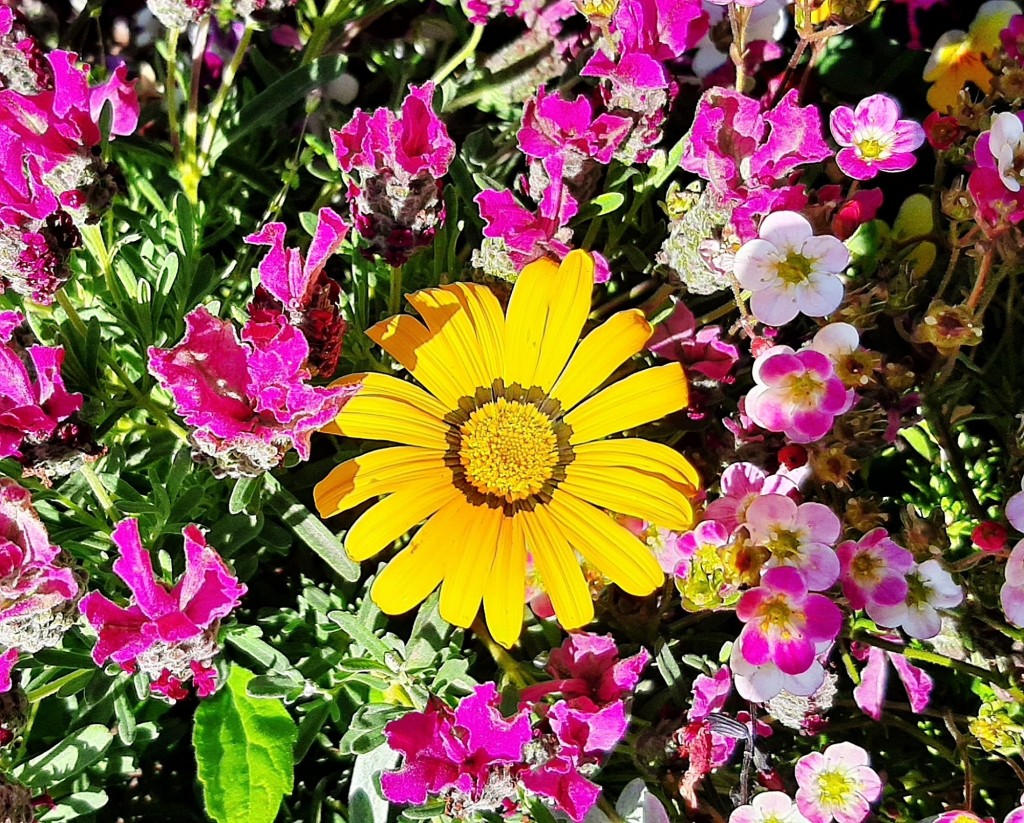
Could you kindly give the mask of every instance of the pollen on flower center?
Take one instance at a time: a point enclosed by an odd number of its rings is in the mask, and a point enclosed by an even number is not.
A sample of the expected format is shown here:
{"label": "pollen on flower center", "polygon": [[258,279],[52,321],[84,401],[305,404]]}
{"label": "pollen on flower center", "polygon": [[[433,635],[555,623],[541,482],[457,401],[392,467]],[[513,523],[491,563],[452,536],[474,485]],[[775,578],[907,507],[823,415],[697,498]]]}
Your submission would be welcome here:
{"label": "pollen on flower center", "polygon": [[784,598],[780,596],[776,596],[765,602],[761,609],[761,613],[763,625],[769,629],[776,628],[780,629],[789,626],[794,612]]}
{"label": "pollen on flower center", "polygon": [[812,269],[812,261],[804,255],[798,252],[790,252],[785,259],[778,266],[778,277],[787,284],[796,285],[804,283],[809,279]]}
{"label": "pollen on flower center", "polygon": [[891,147],[887,141],[872,137],[861,140],[856,143],[856,147],[860,157],[865,160],[883,160],[890,156],[891,152]]}
{"label": "pollen on flower center", "polygon": [[822,392],[823,386],[822,381],[813,374],[807,372],[794,376],[789,380],[788,389],[789,396],[795,404],[803,406],[813,406],[817,404]]}
{"label": "pollen on flower center", "polygon": [[552,477],[559,459],[557,437],[550,419],[534,405],[512,401],[502,397],[473,411],[460,430],[459,460],[465,471],[465,479],[483,494],[495,495],[513,503],[537,494]]}
{"label": "pollen on flower center", "polygon": [[843,807],[848,804],[850,795],[855,788],[855,781],[838,771],[825,771],[818,776],[818,786],[822,803],[825,807]]}
{"label": "pollen on flower center", "polygon": [[855,557],[851,563],[851,571],[856,578],[860,580],[877,580],[879,576],[878,573],[879,569],[884,566],[884,562],[881,558],[866,552],[864,552]]}
{"label": "pollen on flower center", "polygon": [[797,554],[800,546],[800,539],[798,534],[790,530],[784,529],[780,529],[772,532],[771,537],[766,546],[776,558],[783,560],[792,557]]}

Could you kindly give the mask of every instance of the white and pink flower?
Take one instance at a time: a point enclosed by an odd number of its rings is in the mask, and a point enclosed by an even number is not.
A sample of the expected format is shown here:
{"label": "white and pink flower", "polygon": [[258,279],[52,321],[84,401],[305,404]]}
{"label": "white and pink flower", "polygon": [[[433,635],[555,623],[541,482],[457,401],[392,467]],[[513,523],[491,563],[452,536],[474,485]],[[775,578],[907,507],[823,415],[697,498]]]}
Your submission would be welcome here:
{"label": "white and pink flower", "polygon": [[800,811],[792,799],[782,791],[768,791],[755,796],[750,803],[734,809],[729,818],[729,823],[808,823],[807,819]]}
{"label": "white and pink flower", "polygon": [[845,541],[836,550],[841,567],[841,578],[843,591],[853,609],[864,609],[873,617],[876,606],[891,607],[904,601],[907,594],[907,573],[914,567],[913,554],[892,541],[884,528],[876,528],[867,533],[858,541]]}
{"label": "white and pink flower", "polygon": [[833,819],[840,823],[861,823],[869,814],[871,804],[880,797],[882,784],[878,775],[870,766],[868,753],[862,748],[847,741],[829,746],[823,753],[815,752],[804,756],[797,762],[795,773],[799,788],[796,797],[796,803],[801,813],[812,823],[830,823]]}
{"label": "white and pink flower", "polygon": [[826,505],[811,502],[798,505],[791,498],[781,495],[771,494],[759,497],[752,502],[747,512],[747,527],[754,542],[770,551],[771,555],[766,564],[767,568],[792,567],[801,571],[808,590],[821,591],[830,588],[838,579],[840,572],[840,562],[832,546],[841,534],[840,519]]}
{"label": "white and pink flower", "polygon": [[913,152],[924,143],[925,134],[921,125],[912,120],[900,119],[900,108],[895,100],[885,94],[875,94],[860,101],[854,109],[842,105],[831,112],[830,123],[833,137],[841,147],[836,158],[837,165],[846,175],[857,180],[870,180],[880,172],[901,172],[910,168],[917,162]]}
{"label": "white and pink flower", "polygon": [[906,580],[908,588],[906,598],[899,603],[889,606],[875,603],[871,617],[877,624],[889,628],[901,627],[906,634],[916,639],[928,639],[937,635],[942,627],[939,610],[953,608],[963,601],[963,591],[936,559],[932,559],[918,565],[908,573]]}
{"label": "white and pink flower", "polygon": [[814,317],[824,317],[836,309],[843,298],[844,286],[839,276],[849,264],[850,255],[843,243],[831,235],[815,236],[810,222],[800,214],[790,211],[778,211],[767,216],[761,224],[758,238],[746,242],[735,255],[734,273],[741,286],[753,293],[750,303],[751,311],[758,320],[768,325],[781,326],[791,321],[799,314]]}
{"label": "white and pink flower", "polygon": [[769,475],[754,463],[740,462],[728,466],[723,472],[720,479],[721,497],[709,504],[706,509],[706,518],[718,521],[731,531],[746,522],[746,514],[750,505],[758,496],[768,494],[780,494],[792,497],[798,493],[796,484],[787,476],[779,474]]}

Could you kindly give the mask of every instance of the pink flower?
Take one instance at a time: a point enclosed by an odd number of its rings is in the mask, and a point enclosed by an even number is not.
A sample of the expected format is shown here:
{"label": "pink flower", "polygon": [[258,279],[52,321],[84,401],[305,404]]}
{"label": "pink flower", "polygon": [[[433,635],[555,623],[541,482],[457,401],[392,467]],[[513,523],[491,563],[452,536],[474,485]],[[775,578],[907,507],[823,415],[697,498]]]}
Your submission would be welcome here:
{"label": "pink flower", "polygon": [[761,585],[744,593],[737,605],[737,617],[746,624],[740,634],[737,645],[744,660],[755,667],[773,662],[784,674],[799,675],[809,670],[815,661],[817,642],[834,640],[840,630],[842,617],[838,607],[824,595],[810,594],[803,575],[792,567],[775,567],[762,574]]}
{"label": "pink flower", "polygon": [[919,639],[928,639],[937,635],[941,628],[941,619],[938,610],[953,608],[963,601],[963,591],[935,558],[919,564],[907,573],[908,592],[905,599],[893,605],[885,605],[875,602],[871,617],[878,625],[890,628],[902,627],[907,636]]}
{"label": "pink flower", "polygon": [[324,266],[343,242],[350,227],[332,210],[324,207],[319,213],[315,232],[306,260],[298,249],[285,249],[284,242],[287,229],[283,223],[268,223],[259,232],[245,237],[245,242],[256,245],[270,245],[271,249],[259,264],[260,282],[249,314],[259,322],[271,322],[276,315],[285,315],[288,323],[301,331],[309,346],[307,365],[312,376],[332,377],[336,369],[346,325],[340,310],[340,284],[326,274]]}
{"label": "pink flower", "polygon": [[322,388],[309,385],[310,374],[306,366],[310,348],[301,332],[287,324],[283,316],[271,322],[248,321],[239,340],[233,324],[215,317],[202,306],[186,316],[186,337],[172,349],[149,348],[149,370],[173,396],[178,412],[194,430],[191,434],[196,459],[212,461],[215,473],[232,476],[255,476],[279,464],[290,447],[295,449],[302,459],[308,459],[311,434],[335,418],[343,404],[359,389],[357,385]]}
{"label": "pink flower", "polygon": [[795,773],[799,788],[796,797],[800,812],[813,823],[830,823],[833,819],[840,823],[860,823],[870,814],[870,805],[881,796],[881,782],[877,774],[870,766],[867,751],[852,743],[842,742],[830,746],[822,753],[815,752],[804,756],[797,762]]}
{"label": "pink flower", "polygon": [[1017,627],[1024,628],[1024,540],[1020,540],[1012,549],[1005,568],[1005,581],[1000,591],[1000,602],[1008,622]]}
{"label": "pink flower", "polygon": [[838,275],[845,271],[850,259],[849,253],[843,243],[831,235],[815,236],[809,222],[801,215],[794,212],[783,211],[770,214],[761,224],[758,238],[746,242],[735,255],[734,272],[741,286],[752,291],[751,310],[757,319],[766,324],[780,326],[792,320],[800,313],[813,317],[822,317],[837,309],[845,292]]}
{"label": "pink flower", "polygon": [[514,782],[507,783],[504,795],[497,791],[508,778],[508,769],[521,763],[524,748],[531,738],[530,719],[521,711],[508,718],[503,717],[498,708],[499,696],[494,682],[478,686],[453,710],[437,698],[432,696],[424,712],[410,712],[385,726],[385,735],[391,748],[403,754],[405,759],[401,769],[381,774],[381,789],[390,802],[424,804],[429,796],[445,796],[458,808],[468,810],[475,807],[492,808],[513,791]]}
{"label": "pink flower", "polygon": [[746,396],[745,410],[754,423],[769,431],[782,432],[795,443],[809,443],[820,439],[831,430],[835,417],[847,411],[852,406],[856,396],[852,390],[847,390],[835,373],[832,363],[824,354],[811,350],[794,351],[788,347],[778,345],[758,356],[752,372],[757,385]]}
{"label": "pink flower", "polygon": [[119,606],[98,591],[90,592],[80,603],[81,612],[99,636],[91,656],[98,666],[110,658],[127,672],[141,670],[151,679],[151,690],[173,701],[187,696],[183,685],[192,679],[201,698],[216,691],[216,672],[211,665],[218,651],[217,634],[220,620],[236,608],[246,591],[213,548],[207,545],[203,532],[198,526],[190,525],[183,530],[185,541],[185,573],[172,588],[155,577],[149,553],[142,547],[137,519],[129,518],[118,524],[111,536],[120,553],[112,569],[130,587],[132,597],[127,607]]}
{"label": "pink flower", "polygon": [[1011,18],[1008,25],[1000,32],[1000,39],[1006,55],[1024,65],[1024,15],[1017,14]]}
{"label": "pink flower", "polygon": [[706,517],[720,522],[732,533],[738,526],[746,523],[747,512],[751,503],[760,495],[769,494],[780,494],[792,497],[798,493],[795,483],[784,475],[769,475],[757,466],[751,463],[739,462],[726,467],[720,479],[721,497],[709,504],[706,510]]}
{"label": "pink flower", "polygon": [[1016,493],[1010,497],[1005,506],[1005,514],[1007,519],[1012,526],[1020,532],[1024,532],[1024,478],[1022,478],[1021,485],[1022,491]]}
{"label": "pink flower", "polygon": [[768,549],[772,553],[765,567],[793,567],[802,572],[807,588],[812,591],[820,591],[830,588],[840,576],[840,562],[832,546],[842,532],[840,520],[831,509],[821,503],[804,503],[799,505],[788,497],[776,494],[758,496],[747,509],[747,527],[754,543]]}
{"label": "pink flower", "polygon": [[867,533],[858,541],[845,541],[836,550],[841,566],[842,585],[843,591],[853,609],[865,609],[872,618],[876,605],[890,607],[903,602],[907,594],[907,573],[914,567],[913,554],[892,541],[884,528],[876,528]]}
{"label": "pink flower", "polygon": [[660,357],[682,363],[688,367],[688,373],[697,372],[712,381],[730,383],[734,379],[730,373],[739,359],[739,349],[721,339],[722,329],[717,326],[706,326],[697,331],[694,316],[684,303],[678,301],[669,317],[656,327],[647,345],[648,350]]}
{"label": "pink flower", "polygon": [[0,648],[14,652],[10,666],[17,657],[17,651],[31,653],[58,645],[65,631],[73,625],[75,618],[74,608],[80,592],[79,580],[68,566],[59,546],[53,544],[32,503],[30,492],[12,480],[0,477]]}
{"label": "pink flower", "polygon": [[403,265],[418,248],[431,244],[436,228],[444,219],[440,180],[446,173],[456,150],[444,124],[431,109],[435,85],[428,83],[420,87],[411,87],[398,117],[388,109],[378,108],[369,114],[357,108],[348,124],[332,134],[336,156],[341,167],[346,173],[354,173],[358,182],[349,186],[348,199],[359,232],[371,245],[363,254],[370,258],[379,255],[392,265]]}
{"label": "pink flower", "polygon": [[867,660],[867,664],[860,672],[861,682],[853,689],[853,695],[857,704],[865,713],[876,721],[882,718],[882,705],[886,696],[888,682],[889,662],[891,662],[906,690],[912,711],[919,714],[928,706],[933,686],[933,680],[925,671],[910,663],[904,655],[864,644],[855,643],[852,652],[857,659]]}
{"label": "pink flower", "polygon": [[900,172],[911,168],[917,160],[912,153],[924,143],[925,135],[922,126],[913,120],[899,119],[900,109],[895,99],[883,94],[875,94],[861,100],[854,109],[844,106],[834,109],[829,120],[834,139],[842,146],[836,157],[837,164],[844,173],[857,180],[870,180],[880,172]]}
{"label": "pink flower", "polygon": [[686,555],[680,547],[682,536],[677,532],[661,528],[652,523],[630,517],[622,517],[617,520],[650,548],[665,574],[672,574],[679,563],[685,559]]}
{"label": "pink flower", "polygon": [[609,113],[601,113],[595,117],[591,101],[583,94],[570,101],[557,94],[548,94],[542,85],[537,91],[537,95],[526,102],[518,138],[519,147],[529,158],[542,159],[560,153],[568,157],[570,167],[580,165],[584,159],[591,159],[603,164],[610,163],[614,153],[632,128],[632,120]]}
{"label": "pink flower", "polygon": [[1024,112],[1016,114],[1002,112],[993,118],[991,130],[982,133],[975,142],[974,157],[976,165],[968,180],[968,189],[976,205],[978,218],[989,233],[994,236],[1003,224],[1015,224],[1024,219],[1024,193],[1019,182],[1024,172],[1021,159],[1024,155]]}
{"label": "pink flower", "polygon": [[81,409],[83,401],[81,394],[70,394],[66,391],[61,373],[64,356],[63,348],[32,345],[25,350],[15,341],[15,333],[24,320],[17,312],[0,312],[0,457],[21,457],[23,449],[45,442],[56,433],[60,424]]}
{"label": "pink flower", "polygon": [[750,804],[740,806],[734,809],[729,818],[729,823],[809,823],[790,797],[782,791],[769,791],[760,793],[753,798]]}

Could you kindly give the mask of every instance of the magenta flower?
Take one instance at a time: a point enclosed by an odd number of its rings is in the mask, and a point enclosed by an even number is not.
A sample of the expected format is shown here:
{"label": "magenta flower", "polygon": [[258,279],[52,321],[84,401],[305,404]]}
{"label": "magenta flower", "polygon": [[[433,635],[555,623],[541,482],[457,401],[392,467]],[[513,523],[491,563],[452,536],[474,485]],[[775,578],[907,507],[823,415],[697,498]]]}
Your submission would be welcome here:
{"label": "magenta flower", "polygon": [[633,124],[629,119],[605,112],[595,116],[591,101],[581,94],[573,101],[566,100],[558,94],[548,94],[542,85],[537,91],[537,95],[526,102],[518,138],[520,148],[529,158],[544,159],[555,154],[562,154],[566,157],[569,177],[579,172],[584,160],[593,160],[604,165],[610,163],[615,151],[627,136]]}
{"label": "magenta flower", "polygon": [[838,308],[844,293],[844,288],[839,276],[849,264],[850,255],[843,243],[831,235],[815,236],[809,221],[797,212],[782,211],[769,214],[761,224],[758,238],[750,240],[735,255],[734,272],[741,286],[753,292],[750,304],[751,310],[757,319],[769,325],[782,326],[801,313],[811,317],[823,317]]}
{"label": "magenta flower", "polygon": [[740,462],[728,466],[721,475],[720,482],[721,497],[707,505],[706,517],[720,522],[731,532],[741,525],[745,524],[749,506],[759,495],[770,494],[779,494],[791,497],[798,493],[797,487],[793,481],[784,475],[776,474],[770,476],[759,467],[752,463]]}
{"label": "magenta flower", "polygon": [[976,165],[968,180],[968,189],[976,206],[978,219],[990,234],[996,233],[999,227],[1024,221],[1024,192],[1020,184],[1024,170],[1021,159],[1024,154],[1024,111],[1016,114],[1004,112],[993,117],[991,129],[979,135],[974,148],[974,160]]}
{"label": "magenta flower", "polygon": [[1008,56],[1015,60],[1020,64],[1024,64],[1024,15],[1017,14],[1011,18],[1008,25],[1000,32],[1000,39],[1004,50]]}
{"label": "magenta flower", "polygon": [[756,795],[749,804],[743,805],[735,808],[728,819],[729,823],[809,823],[790,797],[782,791],[767,791]]}
{"label": "magenta flower", "polygon": [[852,692],[857,704],[865,713],[876,721],[881,719],[883,703],[887,694],[889,666],[891,662],[906,690],[912,710],[919,715],[928,706],[934,682],[926,672],[911,663],[904,655],[864,644],[854,643],[852,651],[856,659],[867,660],[867,664],[860,672],[861,681]]}
{"label": "magenta flower", "polygon": [[756,498],[748,507],[746,523],[752,541],[772,552],[765,568],[792,567],[800,571],[809,590],[820,591],[830,588],[840,576],[840,562],[832,546],[838,538],[842,528],[839,518],[825,505],[813,502],[798,504],[788,497],[776,494],[768,494]]}
{"label": "magenta flower", "polygon": [[261,285],[257,287],[254,303],[249,307],[250,314],[257,322],[265,323],[280,315],[286,317],[288,323],[301,331],[309,347],[307,362],[311,375],[329,378],[334,375],[341,352],[346,323],[341,316],[339,283],[328,276],[324,268],[327,261],[343,243],[350,227],[332,210],[324,207],[319,213],[315,233],[306,258],[296,249],[285,249],[284,242],[287,229],[283,223],[268,223],[259,232],[245,237],[246,243],[272,246],[259,265]]}
{"label": "magenta flower", "polygon": [[215,317],[202,306],[186,316],[186,337],[172,349],[149,348],[149,369],[174,399],[179,414],[193,429],[194,459],[211,462],[216,475],[255,476],[278,465],[288,450],[294,448],[302,459],[308,459],[311,434],[334,419],[345,402],[359,389],[357,385],[322,388],[309,385],[310,373],[306,365],[310,348],[304,336],[281,316],[270,322],[248,321],[240,340],[232,323]]}
{"label": "magenta flower", "polygon": [[10,6],[4,5],[0,7],[0,88],[9,88],[21,93],[34,93],[46,87],[52,80],[41,49],[33,37],[27,32],[19,15]]}
{"label": "magenta flower", "polygon": [[45,442],[56,434],[61,423],[81,409],[83,401],[81,394],[70,394],[66,391],[61,373],[64,356],[63,348],[33,345],[24,350],[15,340],[15,332],[24,320],[17,312],[0,312],[0,457],[21,457],[23,449]]}
{"label": "magenta flower", "polygon": [[911,168],[917,160],[912,153],[924,143],[925,133],[920,124],[913,120],[899,119],[900,107],[894,99],[884,94],[874,94],[860,101],[854,109],[844,106],[837,107],[831,114],[830,121],[832,135],[841,148],[836,157],[837,166],[848,176],[857,180],[870,180],[880,172],[900,172]]}
{"label": "magenta flower", "polygon": [[885,528],[876,528],[867,533],[858,541],[845,541],[835,550],[840,562],[843,592],[853,609],[865,609],[869,616],[873,616],[876,604],[885,607],[890,607],[903,602],[907,594],[907,574],[914,566],[912,554],[891,540]]}
{"label": "magenta flower", "polygon": [[391,747],[405,756],[400,770],[381,774],[381,787],[385,797],[393,803],[424,804],[429,796],[446,798],[455,808],[468,813],[476,809],[494,809],[504,799],[511,798],[516,784],[509,771],[522,763],[524,748],[531,739],[530,719],[524,712],[518,712],[509,718],[503,717],[498,709],[499,697],[494,683],[486,683],[478,686],[453,710],[437,698],[431,698],[424,712],[411,712],[386,724],[385,734]]}
{"label": "magenta flower", "polygon": [[745,411],[754,423],[769,431],[782,432],[795,443],[809,443],[820,439],[829,432],[836,417],[850,409],[856,397],[854,392],[845,388],[828,357],[818,352],[807,349],[796,352],[784,345],[769,349],[758,357],[752,372],[757,385],[746,395]]}
{"label": "magenta flower", "polygon": [[348,124],[332,134],[336,156],[342,169],[357,178],[349,187],[348,198],[358,231],[371,244],[363,253],[370,258],[380,254],[391,265],[402,265],[418,248],[431,244],[437,226],[444,220],[443,204],[440,199],[441,180],[454,156],[455,147],[444,124],[431,108],[435,85],[428,83],[420,87],[411,87],[398,117],[388,109],[380,108],[369,114],[357,108]]}
{"label": "magenta flower", "polygon": [[718,326],[705,326],[698,331],[693,313],[681,301],[676,303],[672,312],[655,330],[647,344],[648,350],[662,358],[683,363],[690,374],[697,373],[712,381],[730,383],[734,380],[731,371],[740,358],[737,347],[721,339],[722,329]]}
{"label": "magenta flower", "polygon": [[149,553],[143,548],[136,518],[120,521],[111,537],[120,551],[112,569],[129,587],[133,595],[127,607],[119,606],[98,591],[89,592],[81,602],[80,611],[99,636],[91,656],[98,666],[111,659],[127,672],[142,671],[150,678],[152,691],[172,701],[186,697],[185,683],[192,681],[200,698],[216,691],[216,671],[211,664],[218,651],[217,634],[220,620],[237,607],[246,589],[231,572],[215,550],[207,544],[202,530],[193,524],[184,528],[185,572],[172,588],[156,578]]}
{"label": "magenta flower", "polygon": [[870,760],[866,751],[853,743],[841,742],[830,746],[822,753],[814,752],[803,757],[797,762],[795,773],[799,788],[796,797],[798,809],[812,823],[830,823],[833,819],[839,823],[860,823],[870,814],[870,805],[880,797],[882,785],[878,775],[869,765]]}
{"label": "magenta flower", "polygon": [[928,639],[937,635],[941,628],[941,618],[937,610],[953,608],[963,601],[963,591],[935,558],[917,565],[907,573],[907,594],[904,600],[893,605],[883,605],[876,602],[871,617],[879,625],[888,628],[902,628],[908,636],[919,639]]}
{"label": "magenta flower", "polygon": [[[30,653],[58,645],[64,633],[76,621],[75,607],[80,591],[79,580],[67,565],[59,547],[53,544],[32,503],[30,492],[12,480],[0,477],[0,647],[10,659],[6,679],[20,651]],[[4,678],[0,676],[0,691],[7,691],[1,686]]]}

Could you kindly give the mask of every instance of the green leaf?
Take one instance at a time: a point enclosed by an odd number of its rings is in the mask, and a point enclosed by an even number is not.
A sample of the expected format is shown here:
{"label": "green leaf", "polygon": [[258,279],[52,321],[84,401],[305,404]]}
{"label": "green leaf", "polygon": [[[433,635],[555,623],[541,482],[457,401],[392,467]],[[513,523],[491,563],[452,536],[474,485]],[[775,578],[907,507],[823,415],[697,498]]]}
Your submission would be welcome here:
{"label": "green leaf", "polygon": [[365,625],[359,616],[338,610],[329,613],[328,618],[342,628],[351,639],[365,650],[373,659],[382,664],[386,664],[388,654],[393,650],[373,634],[373,630]]}
{"label": "green leaf", "polygon": [[219,823],[271,823],[275,819],[283,797],[292,792],[294,771],[293,748],[297,735],[296,725],[280,701],[249,696],[246,686],[255,674],[237,666],[232,666],[227,682],[217,695],[201,702],[196,712],[193,740],[207,814]]}
{"label": "green leaf", "polygon": [[345,581],[357,581],[361,573],[359,566],[350,559],[333,533],[313,514],[288,491],[273,478],[266,474],[265,479],[267,490],[271,496],[268,502],[297,537],[324,560]]}
{"label": "green leaf", "polygon": [[613,213],[623,205],[625,198],[621,193],[615,192],[608,192],[594,198],[591,203],[599,208],[598,215],[603,215]]}
{"label": "green leaf", "polygon": [[13,771],[14,776],[20,781],[42,791],[61,781],[79,774],[89,766],[101,759],[112,742],[113,735],[105,726],[94,724],[80,729],[47,751],[33,758]]}
{"label": "green leaf", "polygon": [[104,791],[84,791],[74,793],[60,800],[56,806],[44,814],[40,819],[44,823],[58,823],[62,821],[77,819],[92,813],[105,806],[108,801],[108,797]]}
{"label": "green leaf", "polygon": [[351,819],[367,823],[387,823],[388,817],[389,803],[381,794],[378,783],[380,772],[396,767],[400,754],[383,744],[370,752],[357,756],[352,770],[348,801],[349,815]]}

